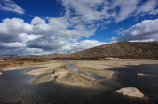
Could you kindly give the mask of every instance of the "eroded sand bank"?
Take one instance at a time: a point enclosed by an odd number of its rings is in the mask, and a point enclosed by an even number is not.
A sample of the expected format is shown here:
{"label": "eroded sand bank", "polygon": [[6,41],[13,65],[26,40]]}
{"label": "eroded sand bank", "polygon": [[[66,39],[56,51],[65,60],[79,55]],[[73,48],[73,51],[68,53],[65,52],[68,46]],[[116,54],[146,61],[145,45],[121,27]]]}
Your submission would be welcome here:
{"label": "eroded sand bank", "polygon": [[35,83],[40,83],[52,81],[54,80],[54,77],[56,77],[56,82],[61,83],[59,84],[64,84],[72,86],[88,87],[92,86],[94,84],[92,84],[95,79],[96,78],[93,78],[89,76],[84,75],[72,70],[67,69],[67,67],[66,67],[67,65],[62,65],[62,66],[55,68],[53,72],[51,72],[51,74],[40,77],[39,77],[34,81],[32,82]]}
{"label": "eroded sand bank", "polygon": [[[56,81],[59,83],[73,86],[77,86],[88,87],[93,85],[93,81],[98,79],[85,75],[81,74],[75,71],[67,69],[66,65],[68,64],[61,61],[53,61],[50,63],[40,65],[22,66],[12,67],[8,68],[4,68],[3,71],[16,70],[28,68],[33,67],[42,67],[38,69],[32,70],[26,73],[28,75],[41,76],[42,74],[42,77],[37,77],[37,79],[32,83],[41,83],[51,81],[55,78],[53,77],[56,76]],[[102,77],[106,77],[107,79],[111,78],[114,72],[106,69],[114,68],[118,68],[125,67],[129,65],[149,64],[158,64],[158,60],[145,60],[127,59],[117,59],[113,60],[106,60],[102,61],[96,60],[92,61],[88,60],[69,60],[68,62],[73,64],[81,71],[97,75]],[[58,73],[61,73],[57,75],[54,73],[53,73],[58,67]],[[67,73],[61,72],[59,72],[63,70]]]}
{"label": "eroded sand bank", "polygon": [[52,62],[44,64],[40,64],[32,65],[19,66],[13,67],[3,68],[3,71],[18,70],[29,68],[37,67],[37,69],[33,70],[30,71],[25,74],[30,75],[38,76],[42,75],[52,73],[53,70],[58,67],[62,66],[61,63],[62,62],[56,61],[52,61]]}
{"label": "eroded sand bank", "polygon": [[74,86],[89,87],[93,85],[92,83],[95,79],[89,76],[84,75],[76,72],[77,71],[69,70],[69,73],[60,75],[61,76],[57,77],[56,81],[59,83],[68,85],[73,86]]}
{"label": "eroded sand bank", "polygon": [[106,77],[108,79],[112,77],[113,73],[113,71],[107,70],[105,69],[116,68],[127,67],[129,65],[133,65],[148,64],[158,64],[158,60],[149,60],[133,59],[116,59],[112,60],[108,60],[102,61],[96,60],[98,61],[94,60],[95,61],[91,60],[93,61],[87,60],[89,61],[83,60],[70,60],[67,62],[74,64],[80,71],[84,71],[85,72],[94,74],[99,76]]}

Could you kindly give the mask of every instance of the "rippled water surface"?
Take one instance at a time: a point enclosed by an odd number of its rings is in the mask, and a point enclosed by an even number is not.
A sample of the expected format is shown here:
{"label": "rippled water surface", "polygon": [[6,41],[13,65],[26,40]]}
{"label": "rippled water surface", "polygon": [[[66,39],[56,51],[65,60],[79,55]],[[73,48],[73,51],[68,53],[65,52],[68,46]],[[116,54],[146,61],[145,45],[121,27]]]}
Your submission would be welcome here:
{"label": "rippled water surface", "polygon": [[[87,103],[96,104],[157,104],[158,102],[158,65],[140,65],[138,66],[129,66],[126,68],[120,68],[110,69],[108,70],[113,70],[115,71],[115,75],[112,79],[105,81],[99,82],[98,85],[89,88],[75,87],[60,84],[56,83],[56,81],[55,80],[51,82],[38,84],[34,84],[30,83],[37,77],[25,75],[26,71],[33,70],[33,68],[21,70],[13,71],[5,71],[1,72],[4,74],[0,77],[0,104],[4,102],[7,102],[4,104],[10,104],[14,103],[21,104],[89,104]],[[124,96],[115,92],[115,90],[122,88],[123,87],[136,87],[142,92],[149,97],[149,100],[145,100],[137,98],[131,98],[127,96]],[[153,78],[153,76],[149,76],[145,77],[135,75],[138,73],[143,73],[155,75]]]}

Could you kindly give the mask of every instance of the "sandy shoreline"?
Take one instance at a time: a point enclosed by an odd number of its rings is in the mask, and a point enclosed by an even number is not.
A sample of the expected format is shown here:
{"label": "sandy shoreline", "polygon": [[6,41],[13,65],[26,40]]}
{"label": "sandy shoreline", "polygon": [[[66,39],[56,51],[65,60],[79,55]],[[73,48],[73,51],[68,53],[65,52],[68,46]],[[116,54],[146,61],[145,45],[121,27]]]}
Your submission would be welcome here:
{"label": "sandy shoreline", "polygon": [[[98,81],[95,78],[85,75],[79,73],[75,71],[67,69],[65,64],[60,61],[55,60],[50,63],[37,65],[20,66],[5,68],[3,68],[3,71],[16,70],[24,69],[28,68],[37,67],[41,67],[38,69],[32,70],[26,73],[26,75],[28,75],[39,76],[44,75],[46,76],[39,77],[32,83],[39,83],[48,82],[54,80],[54,76],[57,76],[56,81],[59,83],[74,86],[88,87],[93,86],[93,82],[94,80]],[[67,62],[74,64],[78,69],[78,70],[89,73],[97,75],[103,77],[107,77],[105,78],[109,79],[113,76],[114,72],[110,70],[105,70],[108,69],[115,68],[128,67],[128,65],[132,65],[149,64],[158,64],[158,60],[154,60],[134,59],[116,59],[114,60],[106,60],[102,61],[98,60],[68,60]],[[67,73],[63,73],[58,75],[54,75],[53,73],[56,68],[61,69],[67,70],[69,72]],[[49,75],[47,74],[51,74]]]}

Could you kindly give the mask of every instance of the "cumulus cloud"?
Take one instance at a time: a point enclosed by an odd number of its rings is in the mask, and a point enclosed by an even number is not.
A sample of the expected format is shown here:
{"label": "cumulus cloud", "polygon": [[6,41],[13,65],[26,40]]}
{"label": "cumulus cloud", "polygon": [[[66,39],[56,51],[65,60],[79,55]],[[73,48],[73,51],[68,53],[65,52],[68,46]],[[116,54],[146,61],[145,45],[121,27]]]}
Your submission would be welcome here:
{"label": "cumulus cloud", "polygon": [[115,33],[120,34],[121,34],[123,30],[123,26],[122,28],[117,29],[119,30],[114,30]]}
{"label": "cumulus cloud", "polygon": [[0,8],[0,9],[6,11],[13,12],[21,14],[24,14],[24,9],[22,8],[14,2],[11,0],[1,0],[0,3],[1,1]]}
{"label": "cumulus cloud", "polygon": [[16,43],[0,43],[0,50],[3,50],[10,49],[8,50],[18,48],[22,48],[26,46],[26,44],[21,44],[23,43],[14,42]]}
{"label": "cumulus cloud", "polygon": [[[0,34],[0,43],[1,47],[0,48],[4,51],[0,54],[3,55],[6,51],[6,55],[7,54],[12,51],[8,49],[14,49],[14,50],[18,55],[21,51],[21,54],[34,54],[39,54],[39,52],[42,54],[61,53],[65,53],[77,51],[82,49],[86,49],[88,47],[92,47],[96,45],[101,44],[97,41],[92,41],[88,40],[79,43],[76,41],[82,37],[88,37],[94,34],[95,30],[93,29],[87,29],[83,26],[82,28],[74,28],[69,30],[70,25],[68,21],[64,17],[58,18],[50,18],[52,17],[47,18],[48,23],[44,22],[46,20],[39,17],[35,17],[30,23],[25,23],[24,20],[20,19],[21,18],[4,19],[2,23],[0,23],[0,29],[1,27]],[[28,49],[33,49],[31,53]],[[26,50],[27,48],[27,52],[23,51],[24,50]],[[39,50],[37,51],[33,50],[35,49]],[[14,54],[13,51],[12,54]]]}
{"label": "cumulus cloud", "polygon": [[75,52],[90,48],[96,46],[103,44],[107,44],[103,42],[103,43],[96,40],[82,40],[84,41],[73,43],[68,43],[66,46],[62,47],[62,49],[68,51],[65,53]]}
{"label": "cumulus cloud", "polygon": [[158,9],[154,9],[158,6],[158,1],[156,0],[149,0],[147,1],[139,7],[136,13],[137,14],[141,14],[139,13],[145,14],[146,13],[150,14],[155,15],[158,13]]}
{"label": "cumulus cloud", "polygon": [[[158,5],[158,1],[156,0],[148,0],[144,2],[141,1],[143,0],[90,0],[92,1],[86,0],[57,0],[60,1],[63,6],[65,6],[66,10],[66,15],[70,17],[74,17],[72,18],[74,19],[78,18],[77,23],[79,19],[81,23],[82,22],[87,23],[92,23],[95,21],[102,21],[111,20],[116,22],[120,22],[128,18],[133,16],[147,14],[148,12],[148,15],[156,15],[158,12],[158,11],[156,8]],[[106,24],[106,23],[107,22],[103,23]]]}
{"label": "cumulus cloud", "polygon": [[117,7],[121,8],[120,9],[118,13],[118,15],[115,19],[116,22],[119,22],[129,17],[133,11],[134,12],[137,8],[137,4],[139,3],[139,0],[125,0],[127,1],[123,0],[112,0],[113,3],[111,7],[112,9]]}
{"label": "cumulus cloud", "polygon": [[138,23],[129,28],[129,29],[122,31],[122,36],[120,37],[113,37],[112,39],[116,41],[148,41],[153,40],[157,38],[158,38],[158,28],[157,23],[158,25],[158,19],[154,19],[156,20],[147,20],[143,21],[140,23]]}
{"label": "cumulus cloud", "polygon": [[[4,51],[0,53],[1,55],[8,54],[43,54],[64,53],[68,53],[78,51],[98,45],[105,44],[95,40],[85,40],[78,42],[83,36],[87,38],[95,34],[95,32],[98,28],[101,29],[106,29],[110,23],[116,22],[120,22],[130,17],[135,16],[141,16],[145,14],[150,15],[156,15],[158,12],[158,8],[156,8],[158,5],[157,0],[147,0],[143,3],[142,0],[94,0],[88,1],[90,0],[56,0],[65,7],[65,14],[61,17],[45,17],[41,18],[37,16],[32,19],[29,24],[23,21],[25,20],[18,18],[11,18],[13,19],[8,18],[4,19],[0,25],[0,48]],[[148,39],[153,39],[157,37],[157,27],[156,29],[157,20],[146,20],[133,26],[127,30],[120,29],[114,32],[122,33],[124,35],[120,37],[113,37],[113,40],[118,41],[134,41],[141,40],[145,41]],[[10,0],[2,0],[2,3],[0,5],[0,9],[2,10],[19,13],[20,14],[24,14],[24,10],[14,2]],[[8,50],[12,48],[14,50]]]}
{"label": "cumulus cloud", "polygon": [[31,22],[31,24],[35,25],[39,25],[39,24],[43,25],[47,23],[45,23],[45,20],[44,20],[39,17],[35,17]]}

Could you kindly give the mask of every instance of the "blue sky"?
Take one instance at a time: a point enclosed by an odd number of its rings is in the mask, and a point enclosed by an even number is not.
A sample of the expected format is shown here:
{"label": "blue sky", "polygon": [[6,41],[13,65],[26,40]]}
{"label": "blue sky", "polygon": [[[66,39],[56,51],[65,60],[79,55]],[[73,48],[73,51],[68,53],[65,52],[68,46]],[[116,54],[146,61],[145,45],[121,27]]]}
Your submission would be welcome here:
{"label": "blue sky", "polygon": [[139,42],[158,41],[158,0],[0,0],[0,55],[43,55],[59,53],[58,54],[75,52],[103,44],[107,44],[115,42],[125,41],[134,42]]}

